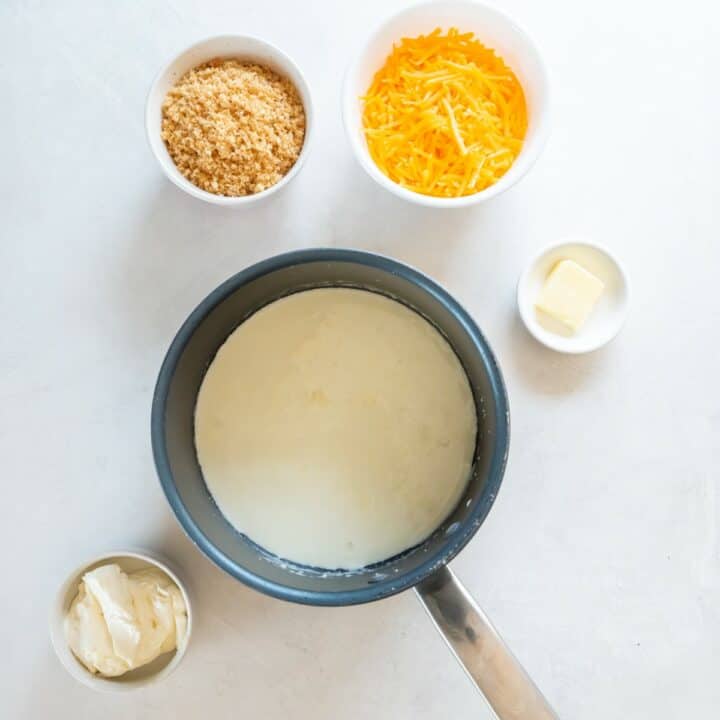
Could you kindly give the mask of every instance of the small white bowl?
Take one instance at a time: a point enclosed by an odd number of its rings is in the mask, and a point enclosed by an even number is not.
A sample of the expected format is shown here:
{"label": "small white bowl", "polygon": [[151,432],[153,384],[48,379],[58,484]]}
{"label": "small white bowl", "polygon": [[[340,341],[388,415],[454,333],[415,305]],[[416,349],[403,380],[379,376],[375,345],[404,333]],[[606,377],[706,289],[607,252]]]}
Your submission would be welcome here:
{"label": "small white bowl", "polygon": [[[50,626],[52,644],[61,663],[70,674],[82,684],[95,690],[106,692],[121,692],[133,690],[156,682],[166,677],[179,665],[185,654],[191,636],[193,621],[191,604],[187,589],[175,573],[167,564],[156,557],[143,552],[127,551],[118,551],[101,555],[81,565],[71,572],[67,579],[59,589],[51,611]],[[104,678],[89,672],[74,655],[68,646],[65,634],[64,623],[68,611],[78,592],[79,585],[85,573],[101,565],[116,562],[124,572],[131,572],[148,568],[158,569],[170,578],[178,587],[185,602],[187,613],[187,632],[180,646],[173,652],[163,654],[151,663],[115,678]]]}
{"label": "small white bowl", "polygon": [[[549,82],[546,68],[539,52],[527,34],[505,15],[492,7],[476,2],[459,0],[426,3],[412,6],[393,16],[376,29],[346,73],[342,104],[345,129],[355,156],[362,167],[377,183],[397,196],[420,205],[439,208],[457,208],[481,203],[503,192],[518,182],[528,171],[538,158],[547,138],[549,127]],[[446,31],[453,26],[464,32],[472,31],[483,44],[495,50],[515,73],[524,89],[528,112],[528,127],[522,150],[511,167],[501,179],[486,189],[474,194],[457,198],[441,198],[424,195],[407,189],[394,182],[379,170],[369,153],[362,123],[363,104],[361,99],[367,91],[376,72],[381,68],[396,42],[405,37],[413,37],[430,32],[437,27]]]}
{"label": "small white bowl", "polygon": [[[166,175],[173,183],[193,196],[213,204],[228,206],[245,206],[269,197],[286,185],[298,174],[306,159],[313,128],[313,108],[309,87],[299,67],[283,52],[268,42],[254,37],[238,35],[224,35],[205,39],[187,48],[167,64],[158,74],[152,84],[147,98],[145,117],[147,137],[152,151]],[[161,136],[162,104],[167,93],[186,72],[215,58],[233,58],[256,62],[267,67],[290,80],[298,91],[305,110],[305,135],[302,150],[294,165],[279,182],[261,192],[245,196],[231,197],[214,194],[199,188],[184,177],[176,167]]]}
{"label": "small white bowl", "polygon": [[[534,258],[521,276],[517,287],[517,302],[519,313],[528,331],[542,344],[559,352],[571,354],[587,353],[602,347],[617,335],[625,321],[630,299],[629,280],[619,260],[606,249],[596,244],[579,240],[555,244],[545,249]],[[589,318],[576,334],[571,334],[550,318],[535,309],[535,304],[544,282],[554,266],[563,259],[572,259],[600,279],[605,285],[604,291]]]}

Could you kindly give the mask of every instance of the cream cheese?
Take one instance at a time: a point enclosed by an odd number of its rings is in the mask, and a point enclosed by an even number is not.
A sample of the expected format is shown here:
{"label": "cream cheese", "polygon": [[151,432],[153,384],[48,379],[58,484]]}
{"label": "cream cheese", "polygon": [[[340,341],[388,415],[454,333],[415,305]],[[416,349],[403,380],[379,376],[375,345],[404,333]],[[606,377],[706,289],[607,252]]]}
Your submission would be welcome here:
{"label": "cream cheese", "polygon": [[151,662],[157,657],[178,647],[185,640],[187,625],[187,610],[180,590],[165,574],[155,569],[147,569],[127,574],[115,563],[99,567],[85,574],[65,620],[65,633],[70,649],[89,671],[108,677],[114,677]]}

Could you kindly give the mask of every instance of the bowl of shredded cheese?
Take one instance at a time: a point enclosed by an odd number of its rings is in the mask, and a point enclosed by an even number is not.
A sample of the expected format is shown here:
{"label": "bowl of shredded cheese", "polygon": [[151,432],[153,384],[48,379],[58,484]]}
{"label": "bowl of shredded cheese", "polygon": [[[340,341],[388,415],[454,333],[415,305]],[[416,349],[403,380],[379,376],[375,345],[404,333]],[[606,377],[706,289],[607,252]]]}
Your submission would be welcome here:
{"label": "bowl of shredded cheese", "polygon": [[545,66],[535,44],[512,20],[492,7],[466,0],[433,2],[412,6],[389,19],[374,32],[346,73],[343,95],[343,120],[354,153],[363,169],[384,188],[405,199],[426,206],[449,208],[471,205],[492,198],[518,182],[532,166],[542,150],[549,130],[548,79]]}

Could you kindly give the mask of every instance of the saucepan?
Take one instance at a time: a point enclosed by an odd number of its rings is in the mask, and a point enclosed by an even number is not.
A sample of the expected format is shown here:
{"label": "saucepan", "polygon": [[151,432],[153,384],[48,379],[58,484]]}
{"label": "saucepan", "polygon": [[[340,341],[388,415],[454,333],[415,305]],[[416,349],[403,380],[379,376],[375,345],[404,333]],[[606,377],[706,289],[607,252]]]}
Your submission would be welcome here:
{"label": "saucepan", "polygon": [[[159,374],[153,402],[151,427],[154,458],[163,490],[182,527],[205,555],[226,572],[252,588],[279,599],[320,606],[341,606],[379,600],[412,587],[460,663],[502,720],[545,720],[557,716],[448,565],[479,529],[490,510],[501,486],[509,445],[508,401],[501,373],[489,345],[471,317],[450,294],[422,273],[390,258],[350,249],[308,249],[276,256],[241,271],[214,290],[190,315],[173,340]],[[336,571],[299,565],[271,554],[238,531],[223,517],[208,491],[199,466],[194,443],[194,411],[199,387],[214,355],[232,331],[249,316],[267,304],[292,293],[312,288],[333,286],[354,287],[381,293],[405,304],[429,320],[449,341],[468,375],[476,404],[478,431],[474,461],[465,493],[453,512],[429,538],[407,552],[361,570]]]}

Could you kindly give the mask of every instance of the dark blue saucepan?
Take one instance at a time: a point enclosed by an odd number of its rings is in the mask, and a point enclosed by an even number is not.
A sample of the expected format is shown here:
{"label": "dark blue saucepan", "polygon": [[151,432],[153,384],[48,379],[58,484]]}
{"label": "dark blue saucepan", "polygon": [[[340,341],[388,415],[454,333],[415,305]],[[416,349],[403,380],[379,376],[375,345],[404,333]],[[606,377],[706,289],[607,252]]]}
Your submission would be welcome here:
{"label": "dark blue saucepan", "polygon": [[[502,720],[534,720],[556,716],[447,565],[478,530],[491,508],[502,481],[509,445],[508,403],[502,377],[489,345],[470,316],[446,291],[420,272],[389,258],[354,250],[308,249],[274,257],[239,272],[211,293],[190,315],[171,344],[159,374],[152,407],[152,443],[156,466],[164,492],[182,527],[203,552],[221,568],[250,587],[277,598],[314,605],[347,605],[377,600],[414,587],[446,641]],[[193,419],[197,394],[208,365],[229,334],[247,317],[274,300],[300,290],[330,286],[365,288],[397,299],[424,316],[447,338],[466,370],[475,398],[479,428],[474,464],[464,496],[445,522],[424,543],[396,557],[358,571],[331,571],[305,567],[277,558],[234,529],[219,511],[205,485],[195,452]]]}

